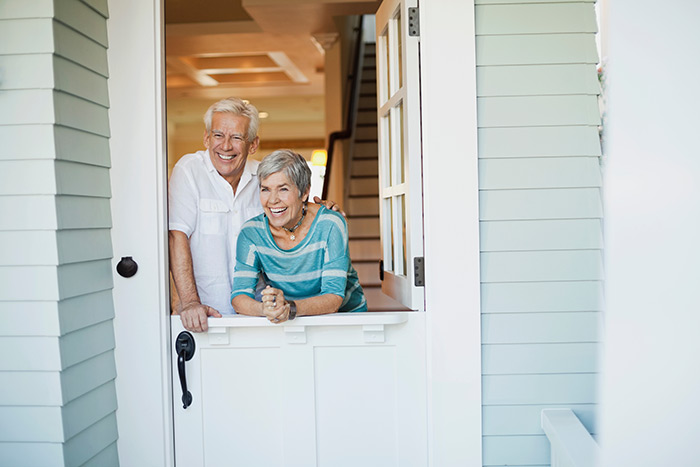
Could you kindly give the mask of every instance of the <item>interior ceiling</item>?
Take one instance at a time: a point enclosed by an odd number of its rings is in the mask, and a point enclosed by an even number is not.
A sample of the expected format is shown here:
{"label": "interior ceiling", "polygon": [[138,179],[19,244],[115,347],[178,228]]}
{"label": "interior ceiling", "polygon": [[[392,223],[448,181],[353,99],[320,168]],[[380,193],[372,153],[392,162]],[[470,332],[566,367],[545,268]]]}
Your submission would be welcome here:
{"label": "interior ceiling", "polygon": [[[333,18],[346,15],[374,14],[380,1],[353,0],[165,0],[166,44],[166,74],[169,124],[201,124],[202,114],[213,101],[230,96],[237,96],[251,101],[262,111],[269,113],[269,118],[261,122],[261,137],[267,128],[266,139],[290,139],[288,135],[275,135],[273,123],[316,122],[323,128],[324,116],[324,42],[327,47],[340,33]],[[306,134],[299,137],[308,139],[312,135]]]}

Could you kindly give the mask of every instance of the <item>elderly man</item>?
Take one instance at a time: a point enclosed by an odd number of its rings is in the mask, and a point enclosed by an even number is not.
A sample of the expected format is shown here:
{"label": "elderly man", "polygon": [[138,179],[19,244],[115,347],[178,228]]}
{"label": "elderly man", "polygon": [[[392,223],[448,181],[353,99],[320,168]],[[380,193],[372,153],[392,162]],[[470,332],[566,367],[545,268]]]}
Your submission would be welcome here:
{"label": "elderly man", "polygon": [[259,145],[257,133],[259,121],[257,108],[237,98],[227,98],[213,104],[205,114],[204,150],[183,156],[174,167],[169,183],[169,243],[171,272],[180,300],[180,313],[183,326],[188,330],[199,332],[208,330],[207,318],[234,313],[230,300],[238,234],[245,221],[263,212],[259,198],[259,184],[256,172],[259,161],[248,160],[248,155],[255,153]]}

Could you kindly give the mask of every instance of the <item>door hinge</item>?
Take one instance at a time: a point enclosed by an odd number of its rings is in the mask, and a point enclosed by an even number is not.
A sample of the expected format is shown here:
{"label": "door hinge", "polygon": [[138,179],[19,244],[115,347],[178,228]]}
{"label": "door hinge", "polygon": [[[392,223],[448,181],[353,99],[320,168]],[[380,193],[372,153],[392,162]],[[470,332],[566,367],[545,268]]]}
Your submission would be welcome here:
{"label": "door hinge", "polygon": [[414,282],[415,286],[420,287],[424,287],[425,283],[424,274],[424,257],[414,257]]}
{"label": "door hinge", "polygon": [[409,36],[420,36],[419,11],[419,7],[410,7],[408,10],[408,32]]}

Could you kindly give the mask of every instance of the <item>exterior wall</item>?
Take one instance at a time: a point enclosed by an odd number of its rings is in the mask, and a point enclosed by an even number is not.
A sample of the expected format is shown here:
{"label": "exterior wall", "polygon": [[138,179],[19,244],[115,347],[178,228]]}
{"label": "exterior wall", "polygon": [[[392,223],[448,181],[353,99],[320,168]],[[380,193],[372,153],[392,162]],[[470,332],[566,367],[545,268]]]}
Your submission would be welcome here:
{"label": "exterior wall", "polygon": [[480,0],[475,7],[479,144],[479,155],[483,408],[483,465],[549,465],[549,444],[540,427],[540,410],[549,407],[567,407],[572,409],[591,433],[596,433],[595,416],[602,267],[602,218],[599,123],[595,11],[593,2],[494,1]]}
{"label": "exterior wall", "polygon": [[109,127],[107,114],[106,1],[44,0],[33,2],[6,0],[0,6],[0,218],[0,350],[5,357],[0,365],[0,458],[3,465],[118,465],[116,446],[117,439],[115,377],[110,226]]}
{"label": "exterior wall", "polygon": [[606,120],[605,208],[606,216],[606,290],[605,349],[602,368],[600,435],[603,452],[601,466],[700,466],[700,381],[697,358],[700,353],[700,294],[697,287],[700,282],[700,190],[698,184],[700,177],[700,114],[696,106],[700,99],[700,57],[697,53],[700,37],[697,20],[700,15],[700,3],[677,0],[662,4],[648,0],[607,1],[609,58],[614,67],[607,89],[611,98]]}

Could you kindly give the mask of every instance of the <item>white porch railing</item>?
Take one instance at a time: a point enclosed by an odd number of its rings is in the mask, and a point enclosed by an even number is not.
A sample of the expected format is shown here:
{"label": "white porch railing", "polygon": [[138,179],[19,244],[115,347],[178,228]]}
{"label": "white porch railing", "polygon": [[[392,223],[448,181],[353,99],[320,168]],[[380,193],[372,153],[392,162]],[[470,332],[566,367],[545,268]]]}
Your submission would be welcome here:
{"label": "white porch railing", "polygon": [[597,467],[600,453],[600,448],[573,412],[569,409],[544,409],[541,414],[541,421],[542,427],[551,445],[551,467]]}

